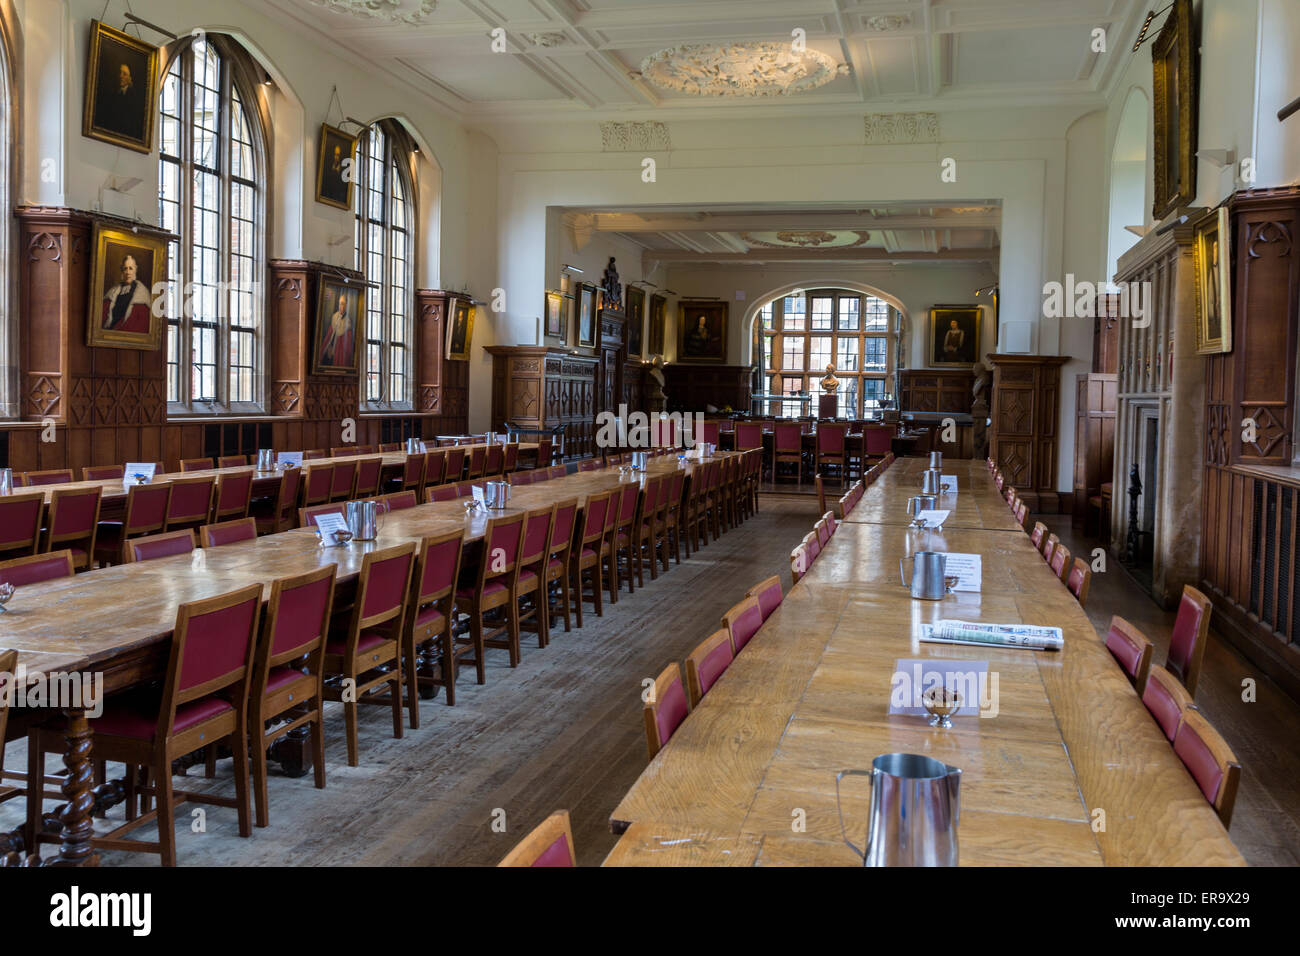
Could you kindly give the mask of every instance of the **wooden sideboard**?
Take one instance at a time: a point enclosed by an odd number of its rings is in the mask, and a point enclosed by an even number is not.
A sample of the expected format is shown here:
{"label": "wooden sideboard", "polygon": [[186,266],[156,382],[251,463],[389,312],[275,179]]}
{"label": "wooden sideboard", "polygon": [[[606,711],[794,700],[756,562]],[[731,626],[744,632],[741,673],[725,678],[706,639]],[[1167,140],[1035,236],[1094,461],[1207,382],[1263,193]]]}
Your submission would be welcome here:
{"label": "wooden sideboard", "polygon": [[595,356],[573,354],[566,350],[540,346],[490,346],[485,349],[493,356],[492,406],[491,422],[494,430],[504,431],[507,422],[523,428],[548,429],[565,424],[565,452],[568,457],[584,457],[595,453],[595,428],[600,360]]}
{"label": "wooden sideboard", "polygon": [[1060,368],[1070,357],[989,353],[987,360],[994,373],[989,453],[1001,469],[1008,483],[1014,487],[1033,512],[1054,514],[1060,511],[1060,497],[1057,486],[1060,391]]}

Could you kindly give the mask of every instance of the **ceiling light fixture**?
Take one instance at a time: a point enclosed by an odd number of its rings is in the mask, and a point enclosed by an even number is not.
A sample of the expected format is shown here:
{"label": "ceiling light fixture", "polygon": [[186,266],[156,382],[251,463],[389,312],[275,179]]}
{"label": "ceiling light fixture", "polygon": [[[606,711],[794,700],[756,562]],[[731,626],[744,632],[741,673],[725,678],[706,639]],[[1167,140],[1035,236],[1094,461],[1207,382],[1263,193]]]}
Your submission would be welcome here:
{"label": "ceiling light fixture", "polygon": [[561,269],[562,272],[566,272],[580,274],[584,274],[584,270],[575,266],[568,264],[564,264]]}

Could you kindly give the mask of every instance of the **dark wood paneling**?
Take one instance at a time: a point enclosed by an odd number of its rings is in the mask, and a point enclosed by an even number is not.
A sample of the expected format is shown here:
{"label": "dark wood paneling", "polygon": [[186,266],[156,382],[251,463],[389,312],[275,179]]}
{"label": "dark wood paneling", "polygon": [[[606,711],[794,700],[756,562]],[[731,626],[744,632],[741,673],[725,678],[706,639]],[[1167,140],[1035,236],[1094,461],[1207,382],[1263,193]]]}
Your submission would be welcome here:
{"label": "dark wood paneling", "polygon": [[969,370],[904,369],[899,374],[900,411],[964,414],[970,414],[973,402],[974,374]]}
{"label": "dark wood paneling", "polygon": [[595,453],[595,420],[597,412],[599,361],[592,357],[571,355],[568,351],[538,346],[489,346],[486,350],[493,356],[492,427],[504,432],[507,421],[523,428],[553,428],[561,424],[565,425],[565,452],[568,457],[586,457]]}
{"label": "dark wood paneling", "polygon": [[991,411],[990,454],[1001,469],[1009,484],[1015,487],[1032,511],[1043,513],[1059,513],[1060,499],[1057,490],[1057,455],[1060,377],[1060,367],[1069,360],[1069,356],[1048,356],[989,354],[987,358],[994,371],[993,395]]}
{"label": "dark wood paneling", "polygon": [[1112,481],[1117,400],[1117,375],[1094,373],[1076,376],[1076,395],[1073,500],[1073,524],[1080,527],[1086,523],[1088,497],[1100,495],[1101,484]]}
{"label": "dark wood paneling", "polygon": [[664,367],[667,410],[671,412],[705,412],[710,404],[721,410],[730,407],[733,411],[748,412],[750,407],[752,369],[748,366],[689,364],[674,363]]}

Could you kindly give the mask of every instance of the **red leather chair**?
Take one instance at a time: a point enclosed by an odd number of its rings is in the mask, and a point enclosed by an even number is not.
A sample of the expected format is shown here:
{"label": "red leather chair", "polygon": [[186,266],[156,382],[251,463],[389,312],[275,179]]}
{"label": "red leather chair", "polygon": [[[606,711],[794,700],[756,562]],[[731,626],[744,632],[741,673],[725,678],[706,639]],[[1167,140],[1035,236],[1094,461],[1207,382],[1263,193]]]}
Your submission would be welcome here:
{"label": "red leather chair", "polygon": [[300,507],[309,507],[330,502],[332,497],[334,465],[330,464],[324,465],[309,465],[304,468],[301,483],[302,490],[301,499],[299,503]]}
{"label": "red leather chair", "polygon": [[779,576],[773,576],[761,582],[747,592],[746,596],[756,599],[759,605],[761,621],[765,621],[780,605],[783,599],[781,580]]}
{"label": "red leather chair", "polygon": [[191,528],[144,537],[130,539],[125,543],[125,563],[132,563],[158,559],[192,552],[195,547],[195,534]]}
{"label": "red leather chair", "polygon": [[341,462],[335,462],[333,466],[333,475],[330,492],[330,501],[346,501],[353,498],[357,475],[358,463],[355,459]]}
{"label": "red leather chair", "polygon": [[[444,483],[461,481],[464,476],[465,458],[465,448],[456,447],[445,450],[445,471],[443,479]],[[428,482],[426,478],[426,487]]]}
{"label": "red leather chair", "polygon": [[576,862],[568,812],[561,810],[552,814],[532,831],[499,863],[498,867],[576,867]]}
{"label": "red leather chair", "polygon": [[[548,642],[549,638],[549,624],[562,614],[565,633],[571,630],[571,597],[569,563],[578,511],[577,498],[570,498],[556,503],[556,508],[551,540],[550,556],[547,567],[548,610]],[[549,588],[552,583],[556,584],[559,600],[556,606],[549,605]]]}
{"label": "red leather chair", "polygon": [[59,551],[14,558],[0,562],[0,584],[12,584],[15,588],[40,582],[73,576],[75,572],[71,550],[65,549]]}
{"label": "red leather chair", "polygon": [[486,463],[486,448],[480,445],[477,445],[470,448],[469,453],[469,462],[467,471],[465,477],[469,480],[475,480],[483,477]]}
{"label": "red leather chair", "polygon": [[194,459],[182,459],[179,463],[181,473],[194,471],[213,470],[213,458],[196,458]]}
{"label": "red leather chair", "polygon": [[454,484],[445,484],[426,488],[426,499],[427,503],[432,503],[450,501],[457,499],[460,495],[458,486]]}
{"label": "red leather chair", "polygon": [[301,468],[286,468],[282,474],[275,476],[271,483],[270,494],[253,500],[250,504],[250,514],[255,520],[259,534],[277,533],[295,527],[295,508],[299,493],[302,472]]}
{"label": "red leather chair", "polygon": [[1142,632],[1121,617],[1115,616],[1112,620],[1104,644],[1118,662],[1140,694],[1144,691],[1151,660],[1153,645]]}
{"label": "red leather chair", "polygon": [[486,456],[483,474],[488,477],[498,476],[502,473],[504,466],[504,446],[498,444],[494,444],[487,447],[486,452]]}
{"label": "red leather chair", "polygon": [[124,477],[125,465],[107,465],[83,467],[82,471],[83,481],[107,481],[120,480]]}
{"label": "red leather chair", "polygon": [[[478,684],[485,684],[485,649],[490,640],[497,647],[496,639],[504,632],[510,645],[518,646],[519,624],[517,602],[515,598],[520,554],[524,538],[525,514],[521,513],[488,519],[477,568],[462,568],[455,602],[457,611],[469,617],[469,635]],[[489,628],[486,621],[487,613],[502,607],[505,623],[503,627]]]}
{"label": "red leather chair", "polygon": [[737,422],[735,428],[735,450],[741,452],[762,448],[762,424],[751,422]]}
{"label": "red leather chair", "polygon": [[212,548],[257,539],[257,527],[255,519],[248,517],[203,526],[200,530],[200,548]]}
{"label": "red leather chair", "polygon": [[25,473],[25,486],[32,487],[54,484],[66,484],[74,481],[73,472],[69,469],[56,469],[43,471],[29,472]]}
{"label": "red leather chair", "polygon": [[845,437],[847,429],[846,424],[822,422],[818,426],[816,436],[816,467],[820,470],[829,466],[835,469],[839,485],[843,487],[847,483]]}
{"label": "red leather chair", "polygon": [[1182,720],[1173,743],[1174,749],[1195,780],[1206,798],[1216,810],[1225,828],[1229,827],[1241,774],[1241,765],[1224,739],[1196,708],[1188,708],[1183,713]]}
{"label": "red leather chair", "polygon": [[168,507],[166,530],[196,529],[204,524],[209,523],[215,482],[215,476],[179,479],[169,482],[172,491]]}
{"label": "red leather chair", "polygon": [[382,457],[362,457],[357,464],[357,472],[353,497],[358,498],[367,498],[378,494],[383,461]]}
{"label": "red leather chair", "polygon": [[71,551],[75,568],[79,570],[90,570],[92,566],[102,493],[102,489],[98,486],[88,489],[57,489],[52,492],[48,513],[47,527],[42,550],[48,552],[66,548]]}
{"label": "red leather chair", "polygon": [[568,473],[567,467],[563,465],[554,465],[547,468],[548,480],[552,480],[566,477]]}
{"label": "red leather chair", "polygon": [[1212,610],[1212,603],[1201,591],[1189,585],[1185,585],[1173,629],[1166,667],[1181,680],[1189,695],[1194,697],[1208,640],[1208,631]]}
{"label": "red leather chair", "polygon": [[1048,531],[1046,526],[1042,521],[1036,522],[1030,535],[1031,541],[1035,548],[1041,554]]}
{"label": "red leather chair", "polygon": [[622,489],[617,489],[610,492],[610,502],[606,512],[605,528],[601,546],[602,576],[606,586],[610,603],[615,605],[618,600],[618,567],[616,541],[616,532],[621,513]]}
{"label": "red leather chair", "polygon": [[415,491],[408,490],[389,494],[376,499],[384,512],[404,510],[416,507],[418,503]]}
{"label": "red leather chair", "polygon": [[[326,677],[333,679],[322,688],[325,699],[343,701],[347,742],[348,766],[358,766],[358,709],[360,704],[391,705],[394,739],[403,737],[402,711],[404,671],[401,646],[416,546],[413,541],[392,547],[365,553],[356,588],[356,598],[345,626],[332,626],[326,643],[323,666]],[[372,692],[388,684],[387,694],[383,697]]]}
{"label": "red leather chair", "polygon": [[[438,685],[446,688],[448,706],[454,706],[456,679],[460,661],[452,630],[455,613],[455,592],[460,570],[464,536],[461,530],[423,538],[419,547],[413,579],[404,652],[407,660],[409,721],[412,729],[419,728],[418,699],[424,688],[435,694]],[[426,668],[420,661],[427,645],[429,655]]]}
{"label": "red leather chair", "polygon": [[504,453],[503,472],[508,474],[513,472],[518,468],[519,448],[519,443],[516,441],[504,444]]}
{"label": "red leather chair", "polygon": [[700,434],[696,440],[710,443],[716,445],[720,445],[720,434],[721,426],[719,422],[706,422],[702,423]]}
{"label": "red leather chair", "polygon": [[793,464],[796,469],[797,484],[802,485],[802,432],[798,423],[777,423],[774,428],[772,478],[775,483],[779,473],[779,466],[783,464]]}
{"label": "red leather chair", "polygon": [[677,664],[673,662],[656,678],[652,694],[644,703],[643,716],[649,757],[653,759],[688,715],[689,710],[688,699],[684,689],[680,670]]}
{"label": "red leather chair", "polygon": [[45,508],[45,496],[43,492],[0,496],[0,560],[36,554],[39,550],[41,531]]}
{"label": "red leather chair", "polygon": [[[148,687],[107,698],[102,716],[91,721],[96,759],[127,764],[127,823],[91,843],[97,848],[160,853],[164,866],[176,866],[174,806],[186,801],[237,808],[240,836],[251,836],[248,790],[248,704],[250,668],[261,609],[262,585],[256,584],[224,595],[179,606],[167,671],[160,690]],[[211,794],[172,792],[172,761],[227,740],[234,760],[236,797],[232,800]],[[156,795],[156,808],[138,817],[134,813],[138,768],[147,768],[154,785],[146,784],[145,794]],[[151,843],[122,839],[129,831],[157,819],[160,840]]]}
{"label": "red leather chair", "polygon": [[252,470],[224,474],[217,476],[209,523],[217,523],[247,517],[249,511],[254,474]]}
{"label": "red leather chair", "polygon": [[344,515],[346,502],[338,502],[299,509],[299,528],[314,528],[318,526],[317,517],[324,515]]}
{"label": "red leather chair", "polygon": [[533,480],[531,472],[516,472],[507,475],[505,480],[513,487],[522,486],[532,484]]}
{"label": "red leather chair", "polygon": [[[446,475],[448,453],[444,450],[435,450],[424,453],[424,469],[420,479],[420,487],[425,488],[442,484]],[[410,484],[404,483],[404,487],[410,489]]]}
{"label": "red leather chair", "polygon": [[248,466],[248,459],[246,455],[238,454],[240,455],[231,455],[219,456],[217,464],[218,469],[233,468],[240,468]]}
{"label": "red leather chair", "polygon": [[[518,617],[520,631],[527,629],[537,634],[539,648],[549,645],[549,602],[547,594],[547,574],[551,555],[556,506],[553,504],[527,511],[523,543],[520,549],[515,590],[515,610]],[[521,656],[518,631],[514,640],[485,641],[486,646],[507,648],[511,657],[511,666],[516,666]],[[526,608],[520,603],[531,597],[530,604]]]}
{"label": "red leather chair", "polygon": [[738,655],[758,631],[764,620],[758,600],[752,597],[747,597],[722,616],[722,624],[731,638],[734,653]]}
{"label": "red leather chair", "polygon": [[685,659],[689,700],[692,710],[696,707],[706,693],[732,662],[734,655],[730,636],[726,630],[718,630],[708,637],[689,654]]}
{"label": "red leather chair", "polygon": [[[635,566],[636,574],[640,573],[639,547],[640,543],[640,510],[641,488],[638,482],[628,481],[621,484],[618,509],[610,538],[612,549],[611,567],[612,575],[611,595],[616,596],[624,577],[620,556],[626,554],[626,580],[630,594],[634,592],[633,578]],[[647,494],[650,489],[647,482]]]}
{"label": "red leather chair", "polygon": [[1090,587],[1092,573],[1090,568],[1081,558],[1074,558],[1066,582],[1067,587],[1076,598],[1081,606],[1085,606]]}
{"label": "red leather chair", "polygon": [[572,584],[578,628],[583,625],[583,605],[585,596],[583,581],[583,572],[590,572],[592,583],[592,599],[598,617],[603,615],[601,566],[602,562],[602,543],[604,538],[608,511],[617,507],[617,501],[613,493],[588,495],[584,510],[583,520],[570,553],[569,571]]}
{"label": "red leather chair", "polygon": [[315,787],[322,790],[326,784],[323,719],[323,653],[330,622],[337,568],[333,563],[303,574],[277,579],[272,584],[266,615],[257,641],[252,672],[249,711],[253,786],[256,824],[260,829],[269,825],[267,750],[279,739],[302,727],[310,727]]}
{"label": "red leather chair", "polygon": [[578,463],[578,470],[581,472],[590,472],[598,470],[602,467],[601,461],[597,459],[586,459]]}
{"label": "red leather chair", "polygon": [[865,427],[863,431],[863,442],[865,461],[872,462],[886,459],[891,453],[892,440],[895,434],[895,425],[874,425]]}
{"label": "red leather chair", "polygon": [[1062,583],[1066,583],[1072,565],[1072,555],[1068,548],[1058,543],[1053,551],[1049,566],[1053,572]]}

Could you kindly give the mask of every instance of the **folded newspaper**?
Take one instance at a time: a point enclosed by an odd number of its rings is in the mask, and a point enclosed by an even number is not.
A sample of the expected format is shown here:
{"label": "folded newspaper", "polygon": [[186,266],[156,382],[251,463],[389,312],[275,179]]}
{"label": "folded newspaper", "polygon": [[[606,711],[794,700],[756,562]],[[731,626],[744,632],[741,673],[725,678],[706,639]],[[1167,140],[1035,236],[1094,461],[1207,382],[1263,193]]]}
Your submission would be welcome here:
{"label": "folded newspaper", "polygon": [[1039,650],[1059,651],[1063,646],[1063,633],[1060,627],[1024,625],[1004,625],[954,620],[941,620],[933,624],[922,624],[920,640],[924,642],[952,644],[1013,646]]}

